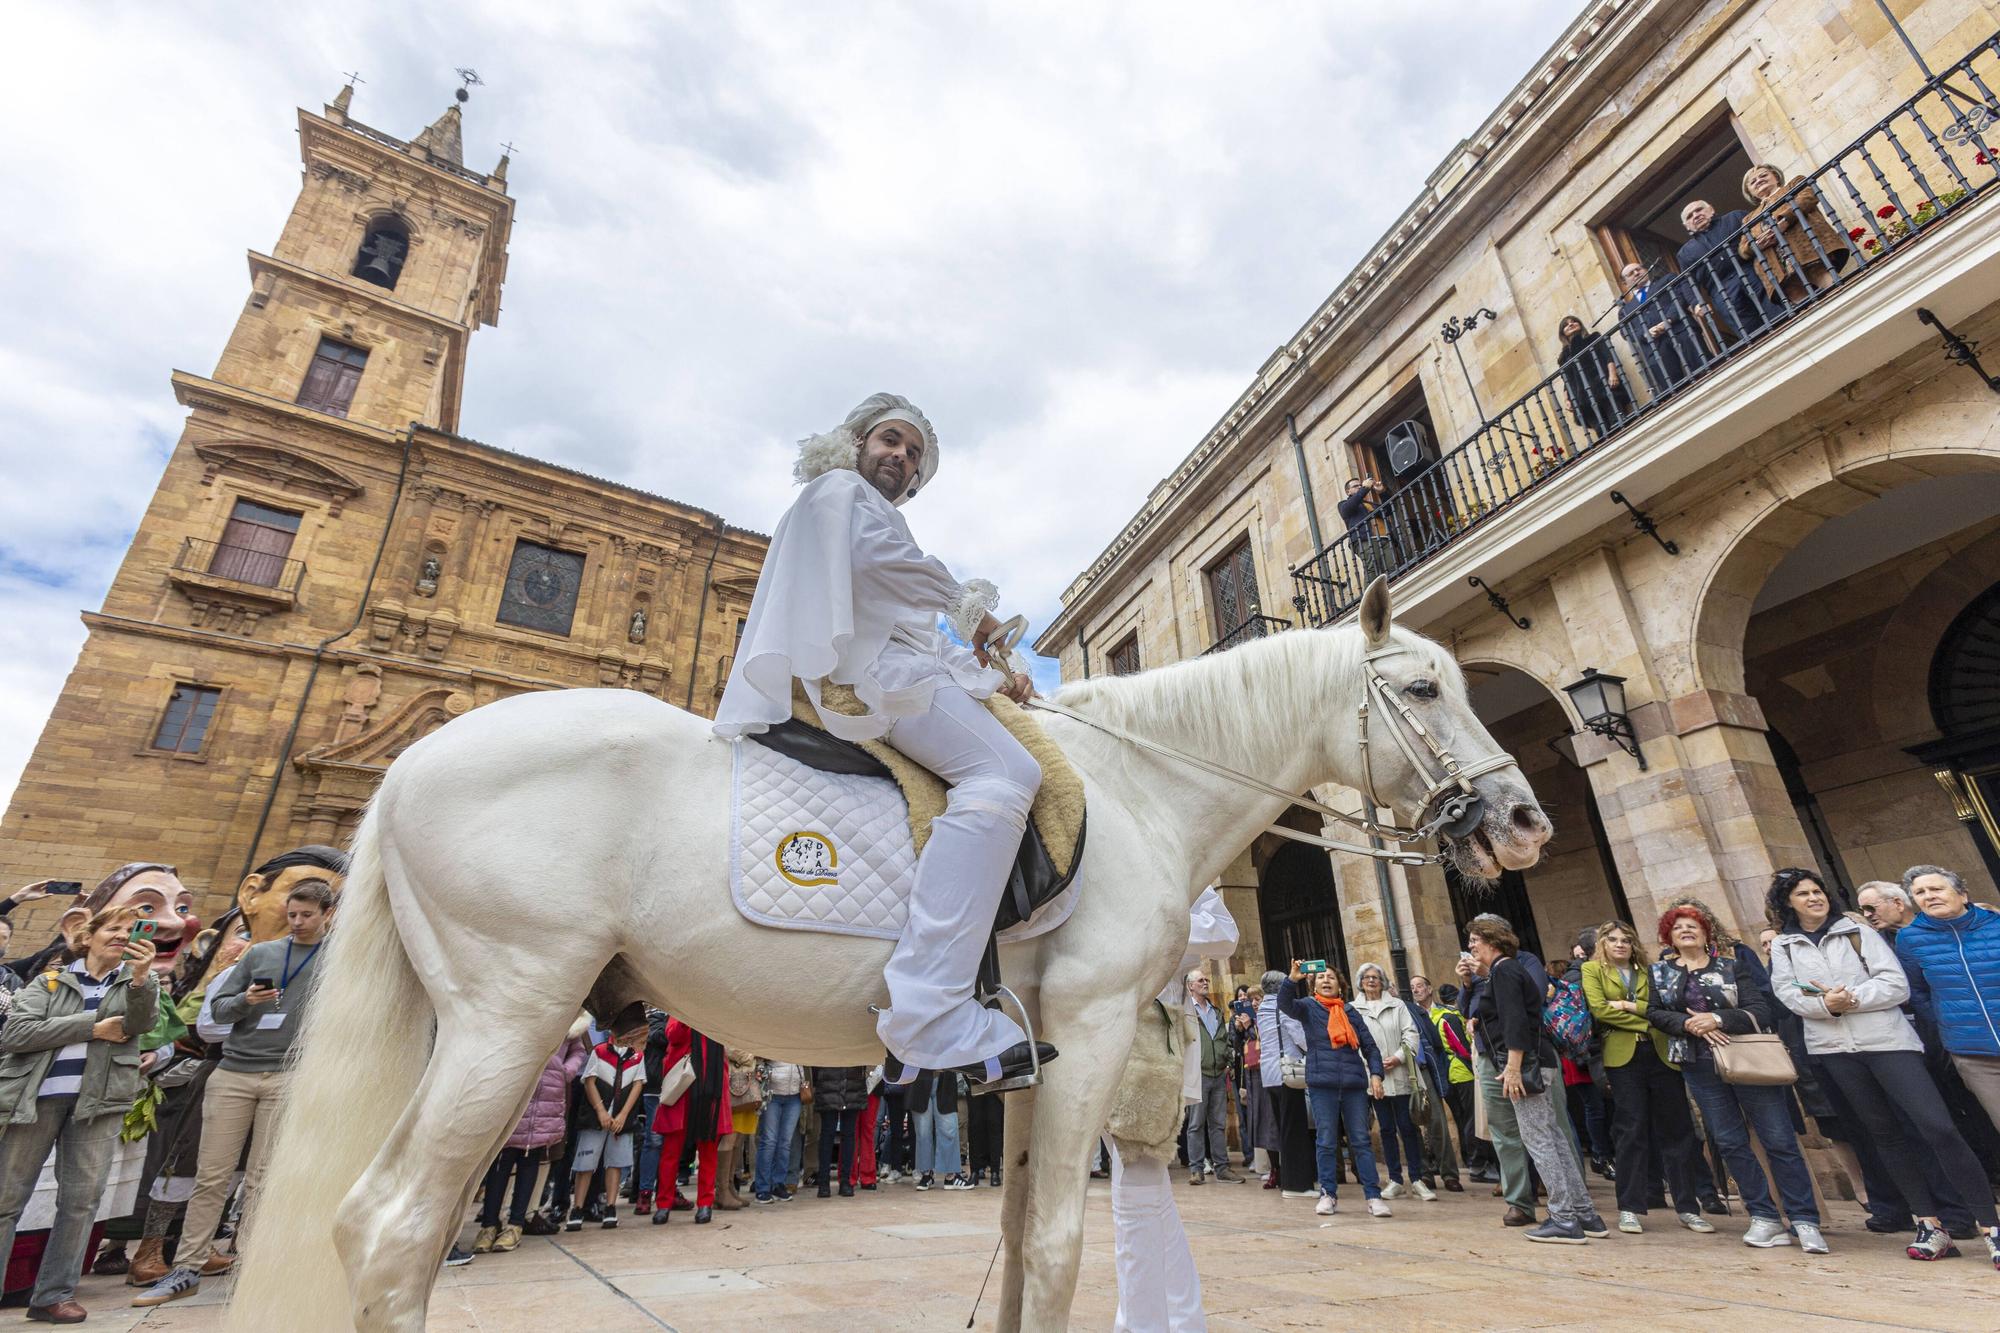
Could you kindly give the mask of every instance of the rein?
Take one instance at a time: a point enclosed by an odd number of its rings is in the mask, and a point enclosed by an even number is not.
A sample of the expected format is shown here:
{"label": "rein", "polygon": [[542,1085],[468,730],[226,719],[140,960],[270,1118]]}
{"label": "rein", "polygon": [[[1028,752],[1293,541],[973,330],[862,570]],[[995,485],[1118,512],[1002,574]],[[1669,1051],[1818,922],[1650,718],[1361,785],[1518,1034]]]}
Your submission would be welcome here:
{"label": "rein", "polygon": [[[1406,827],[1335,809],[1307,794],[1295,794],[1249,775],[1082,714],[1038,696],[1029,700],[1029,707],[1057,714],[1118,740],[1253,791],[1307,808],[1323,817],[1400,846],[1425,841],[1442,831],[1453,836],[1467,836],[1483,818],[1483,800],[1472,786],[1471,779],[1515,764],[1512,757],[1503,752],[1464,766],[1435,739],[1375,667],[1376,660],[1402,650],[1392,646],[1375,650],[1364,658],[1368,679],[1357,713],[1359,746],[1363,767],[1363,789],[1370,811],[1384,808],[1375,786],[1369,747],[1370,694],[1380,694],[1387,733],[1428,786],[1418,811],[1437,807],[1435,815],[1418,827]],[[1424,853],[1342,842],[1274,824],[1265,831],[1309,845],[1409,866],[1441,863],[1444,853]],[[1417,752],[1420,743],[1429,758]]]}

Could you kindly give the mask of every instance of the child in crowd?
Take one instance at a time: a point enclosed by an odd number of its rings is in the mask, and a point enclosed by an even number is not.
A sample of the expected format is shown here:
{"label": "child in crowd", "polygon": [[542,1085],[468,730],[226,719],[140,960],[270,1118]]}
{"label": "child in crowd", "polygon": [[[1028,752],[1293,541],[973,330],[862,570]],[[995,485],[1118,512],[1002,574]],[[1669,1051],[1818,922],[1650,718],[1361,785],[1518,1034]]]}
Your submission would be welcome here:
{"label": "child in crowd", "polygon": [[636,1006],[621,1014],[608,1039],[594,1047],[581,1072],[585,1100],[596,1121],[579,1130],[573,1164],[573,1204],[565,1226],[572,1232],[583,1226],[582,1202],[595,1172],[601,1164],[605,1173],[602,1225],[606,1229],[618,1226],[617,1200],[623,1172],[634,1167],[634,1130],[631,1122],[644,1088],[643,1048],[648,1032],[643,1009]]}

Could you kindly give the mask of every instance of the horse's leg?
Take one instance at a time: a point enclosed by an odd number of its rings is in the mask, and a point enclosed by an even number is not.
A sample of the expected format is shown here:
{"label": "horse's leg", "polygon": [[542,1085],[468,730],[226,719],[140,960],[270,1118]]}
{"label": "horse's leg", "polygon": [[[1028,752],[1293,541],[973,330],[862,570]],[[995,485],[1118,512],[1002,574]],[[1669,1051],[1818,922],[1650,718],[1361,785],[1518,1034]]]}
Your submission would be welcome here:
{"label": "horse's leg", "polygon": [[[1021,1229],[1024,1279],[1020,1300],[1020,1328],[1043,1329],[1067,1327],[1081,1253],[1090,1147],[1109,1115],[1119,1080],[1104,1077],[1104,1070],[1121,1068],[1133,1042],[1139,1006],[1136,998],[1115,993],[1097,996],[1078,1008],[1058,1040],[1063,1058],[1046,1067],[1030,1134],[1026,1213]],[[1053,1007],[1045,988],[1043,1013]]]}
{"label": "horse's leg", "polygon": [[1023,1229],[1027,1214],[1031,1135],[1035,1119],[1037,1090],[1029,1090],[1006,1095],[1002,1160],[1007,1173],[1004,1179],[1001,1222],[1005,1260],[997,1326],[1001,1329],[1019,1329],[1023,1286]]}
{"label": "horse's leg", "polygon": [[[551,998],[543,1013],[514,1031],[498,1030],[486,1013],[461,1012],[440,1017],[435,1048],[428,1068],[410,1106],[336,1213],[335,1240],[349,1277],[355,1328],[361,1333],[417,1333],[423,1328],[428,1299],[442,1260],[462,1220],[478,1174],[516,1121],[539,1072],[575,1017],[575,1002]],[[518,979],[527,974],[502,965],[496,974]],[[521,993],[511,982],[504,993],[518,998]]]}

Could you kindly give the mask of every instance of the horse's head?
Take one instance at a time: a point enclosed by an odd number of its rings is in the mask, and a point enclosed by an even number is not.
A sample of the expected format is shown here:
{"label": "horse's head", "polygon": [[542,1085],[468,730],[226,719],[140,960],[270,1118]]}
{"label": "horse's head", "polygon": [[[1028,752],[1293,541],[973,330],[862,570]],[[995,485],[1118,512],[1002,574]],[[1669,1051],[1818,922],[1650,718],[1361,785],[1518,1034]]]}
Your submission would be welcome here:
{"label": "horse's head", "polygon": [[[1420,826],[1441,818],[1439,841],[1461,873],[1483,880],[1534,865],[1553,829],[1520,769],[1498,745],[1473,712],[1462,672],[1443,648],[1422,636],[1393,624],[1387,582],[1377,577],[1364,595],[1358,617],[1372,674],[1364,679],[1368,709],[1361,769],[1364,789]],[[1447,760],[1466,776],[1471,792],[1451,779]]]}

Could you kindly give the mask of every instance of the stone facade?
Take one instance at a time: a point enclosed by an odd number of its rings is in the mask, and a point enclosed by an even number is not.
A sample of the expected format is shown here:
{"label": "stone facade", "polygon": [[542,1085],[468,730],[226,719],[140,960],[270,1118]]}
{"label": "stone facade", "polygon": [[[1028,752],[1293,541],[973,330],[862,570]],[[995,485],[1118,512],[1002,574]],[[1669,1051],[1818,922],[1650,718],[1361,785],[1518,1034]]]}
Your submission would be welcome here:
{"label": "stone facade", "polygon": [[[459,162],[458,107],[408,144],[348,119],[346,92],[321,115],[300,112],[303,188],[272,255],[250,254],[251,294],[211,378],[175,372],[172,387],[190,415],[101,609],[83,615],[90,632],[0,826],[0,882],[96,878],[129,859],[168,861],[201,897],[204,918],[226,904],[247,864],[300,843],[343,843],[386,764],[408,745],[463,711],[522,690],[569,686],[629,687],[702,712],[713,708],[767,542],[702,511],[456,435],[466,346],[477,327],[497,321],[513,205],[505,190],[506,161],[484,176]],[[323,338],[366,353],[344,415],[302,404]],[[570,604],[566,633],[502,605],[520,544],[551,562],[539,589],[557,617]],[[354,275],[370,229],[388,217],[409,240],[393,289]],[[185,749],[161,744],[177,690],[216,690],[200,743]],[[244,512],[297,526],[281,555],[245,549]],[[42,903],[20,913],[24,941],[52,926],[54,910]]]}
{"label": "stone facade", "polygon": [[[1946,628],[1997,579],[1991,523],[1946,503],[1936,531],[1895,507],[1896,492],[2000,474],[2000,404],[1973,374],[1948,364],[1916,309],[1933,309],[1970,339],[2000,337],[2000,206],[1984,197],[1898,264],[1819,306],[1394,580],[1399,619],[1451,645],[1496,736],[1519,758],[1558,827],[1543,863],[1525,874],[1526,909],[1550,952],[1627,904],[1646,934],[1667,900],[1692,892],[1754,937],[1772,869],[1838,858],[1849,881],[1892,876],[1914,860],[1954,865],[1990,900],[1993,849],[1911,750],[1939,740],[1926,680]],[[1197,655],[1222,636],[1211,569],[1247,537],[1263,614],[1291,616],[1297,570],[1342,532],[1334,507],[1348,478],[1366,470],[1355,442],[1398,405],[1421,404],[1446,449],[1556,371],[1556,324],[1571,310],[1590,320],[1617,304],[1620,255],[1608,223],[1634,191],[1702,142],[1802,173],[1833,159],[1924,84],[1920,73],[1873,3],[1638,1],[1592,4],[1510,99],[1427,183],[1417,202],[1295,334],[1076,582],[1037,647],[1061,658],[1065,679],[1110,671],[1112,654],[1134,638],[1147,669]],[[1440,870],[1388,871],[1388,894],[1409,965],[1438,974],[1456,959],[1463,917]],[[1590,666],[1623,677],[1646,768],[1601,736],[1573,737],[1574,765],[1546,743],[1581,727],[1562,689]],[[1946,67],[1991,38],[2000,14],[1974,0],[1922,0],[1893,7],[1932,66]],[[1349,960],[1385,959],[1391,931],[1373,863],[1335,855],[1339,919]],[[1257,885],[1271,856],[1260,839],[1230,871],[1229,884]],[[1616,488],[1678,547],[1671,555],[1605,497]],[[1476,331],[1449,347],[1435,332],[1449,317],[1487,309]],[[1505,597],[1522,630],[1466,584],[1475,574]],[[1256,910],[1238,913],[1248,943],[1261,933]],[[1853,541],[1813,543],[1822,526]]]}

